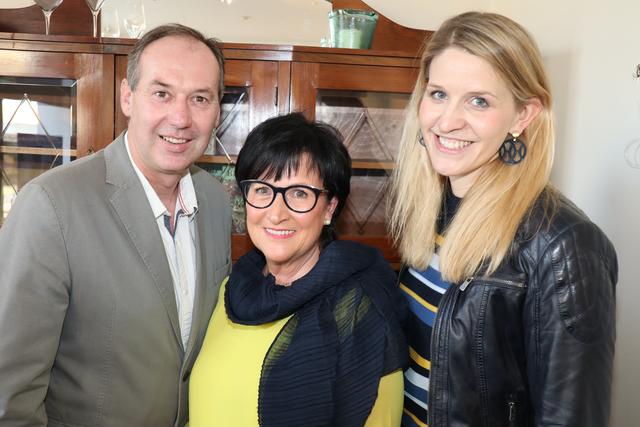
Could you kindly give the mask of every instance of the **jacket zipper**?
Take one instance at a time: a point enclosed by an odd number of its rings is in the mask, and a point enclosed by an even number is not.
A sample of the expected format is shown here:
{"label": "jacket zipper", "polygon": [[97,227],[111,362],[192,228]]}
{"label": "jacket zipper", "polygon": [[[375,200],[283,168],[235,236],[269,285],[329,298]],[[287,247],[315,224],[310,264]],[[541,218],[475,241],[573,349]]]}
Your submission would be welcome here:
{"label": "jacket zipper", "polygon": [[471,276],[466,279],[459,285],[460,291],[465,291],[472,282],[488,283],[496,283],[504,285],[511,287],[516,287],[521,289],[525,287],[524,283],[515,281],[497,278],[491,277],[482,277],[476,278],[478,277]]}
{"label": "jacket zipper", "polygon": [[472,276],[467,278],[460,284],[459,288],[460,290],[461,291],[465,291],[468,286],[475,278]]}
{"label": "jacket zipper", "polygon": [[516,409],[517,411],[515,399],[511,396],[508,402],[508,418],[509,426],[515,427],[516,425]]}
{"label": "jacket zipper", "polygon": [[[448,328],[443,329],[444,319],[448,319],[457,298],[460,293],[460,286],[450,286],[444,294],[440,302],[435,318],[432,330],[431,343],[431,348],[434,349],[438,348],[438,342],[442,339],[447,339],[444,335],[448,334]],[[428,421],[428,425],[432,427],[447,425],[446,418],[446,410],[444,413],[445,418],[443,423],[436,423],[435,412],[436,407],[442,405],[442,403],[435,404],[431,399],[437,397],[436,389],[439,386],[438,375],[437,375],[440,370],[440,365],[438,357],[432,353],[431,356],[431,367],[429,371],[429,384]]]}

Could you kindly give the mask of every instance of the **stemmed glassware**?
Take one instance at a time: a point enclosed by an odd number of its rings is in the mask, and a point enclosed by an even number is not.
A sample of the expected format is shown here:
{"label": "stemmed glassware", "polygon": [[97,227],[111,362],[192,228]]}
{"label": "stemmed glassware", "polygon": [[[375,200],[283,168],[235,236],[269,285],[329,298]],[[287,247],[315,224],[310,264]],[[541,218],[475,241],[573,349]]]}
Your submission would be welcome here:
{"label": "stemmed glassware", "polygon": [[45,18],[45,34],[49,36],[50,30],[50,19],[51,15],[56,8],[62,4],[63,0],[33,0],[42,10]]}
{"label": "stemmed glassware", "polygon": [[123,8],[124,26],[130,38],[139,38],[146,28],[146,23],[144,6],[142,0],[127,0]]}
{"label": "stemmed glassware", "polygon": [[91,11],[93,20],[93,37],[97,37],[97,19],[101,9],[106,0],[85,0],[87,5]]}
{"label": "stemmed glassware", "polygon": [[120,38],[120,26],[118,9],[114,7],[113,8],[105,7],[101,11],[101,25],[100,23],[101,36],[103,37]]}

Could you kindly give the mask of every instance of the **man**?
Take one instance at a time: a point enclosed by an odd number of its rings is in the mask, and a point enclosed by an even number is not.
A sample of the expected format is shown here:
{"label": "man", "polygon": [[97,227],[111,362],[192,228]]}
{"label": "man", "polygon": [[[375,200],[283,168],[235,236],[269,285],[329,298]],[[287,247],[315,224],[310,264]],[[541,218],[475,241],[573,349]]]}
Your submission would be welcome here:
{"label": "man", "polygon": [[230,209],[225,191],[208,173],[192,165],[203,153],[218,122],[223,73],[221,52],[216,42],[185,26],[171,25],[155,28],[140,39],[130,54],[126,80],[121,85],[121,109],[129,118],[129,130],[102,151],[42,175],[24,187],[0,232],[0,426],[183,426],[188,419],[187,396],[189,375],[217,297],[219,284],[230,268]]}

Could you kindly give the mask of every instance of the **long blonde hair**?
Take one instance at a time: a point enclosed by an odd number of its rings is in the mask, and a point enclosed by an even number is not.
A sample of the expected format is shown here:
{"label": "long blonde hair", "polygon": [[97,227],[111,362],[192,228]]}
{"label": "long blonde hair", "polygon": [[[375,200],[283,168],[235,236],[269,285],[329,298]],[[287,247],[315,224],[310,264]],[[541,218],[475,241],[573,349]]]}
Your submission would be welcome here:
{"label": "long blonde hair", "polygon": [[417,142],[420,131],[418,111],[429,77],[429,68],[433,59],[449,47],[460,48],[487,61],[511,90],[518,108],[522,108],[528,100],[538,99],[542,107],[541,111],[520,136],[527,146],[527,156],[518,165],[506,165],[498,157],[485,166],[481,174],[464,197],[454,218],[446,230],[445,241],[440,250],[440,268],[445,280],[458,282],[477,273],[482,266],[484,275],[495,271],[507,254],[519,225],[536,200],[548,185],[552,165],[555,140],[551,107],[552,102],[548,81],[537,46],[525,29],[507,17],[491,13],[468,12],[446,20],[427,42],[421,61],[420,73],[410,100],[400,145],[396,168],[391,179],[389,229],[404,262],[414,267],[424,269],[433,255],[438,217],[441,213],[447,180],[433,169],[425,149]]}

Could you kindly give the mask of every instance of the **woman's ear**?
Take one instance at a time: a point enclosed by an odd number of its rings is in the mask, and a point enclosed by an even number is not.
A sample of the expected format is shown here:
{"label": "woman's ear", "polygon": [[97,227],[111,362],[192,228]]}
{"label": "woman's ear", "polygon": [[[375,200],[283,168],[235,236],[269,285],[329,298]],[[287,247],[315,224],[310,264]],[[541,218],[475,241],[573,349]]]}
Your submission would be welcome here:
{"label": "woman's ear", "polygon": [[541,101],[537,98],[530,98],[523,106],[518,114],[517,120],[514,126],[512,127],[513,131],[512,133],[516,133],[521,134],[529,125],[541,112],[543,108]]}
{"label": "woman's ear", "polygon": [[331,220],[336,209],[338,204],[338,201],[337,197],[333,197],[329,202],[327,206],[327,214],[324,219],[328,219]]}

